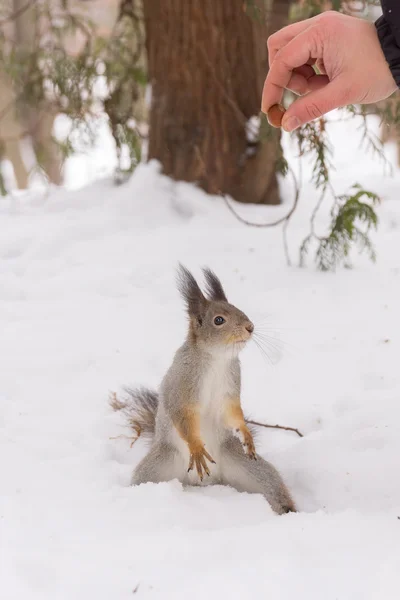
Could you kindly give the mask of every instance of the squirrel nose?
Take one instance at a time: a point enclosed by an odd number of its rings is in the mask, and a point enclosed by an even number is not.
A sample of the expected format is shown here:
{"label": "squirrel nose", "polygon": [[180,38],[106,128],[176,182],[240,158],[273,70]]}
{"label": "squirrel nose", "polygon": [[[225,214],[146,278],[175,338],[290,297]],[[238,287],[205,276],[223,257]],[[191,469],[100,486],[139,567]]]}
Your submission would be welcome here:
{"label": "squirrel nose", "polygon": [[245,327],[245,328],[250,334],[254,331],[254,327],[253,323],[249,322]]}

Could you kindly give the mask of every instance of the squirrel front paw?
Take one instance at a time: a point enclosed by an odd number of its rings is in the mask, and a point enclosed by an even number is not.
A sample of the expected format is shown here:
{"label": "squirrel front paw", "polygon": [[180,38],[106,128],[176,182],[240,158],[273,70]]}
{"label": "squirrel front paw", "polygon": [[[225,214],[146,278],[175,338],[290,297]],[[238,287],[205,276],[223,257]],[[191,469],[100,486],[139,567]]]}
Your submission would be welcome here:
{"label": "squirrel front paw", "polygon": [[188,471],[189,472],[193,469],[195,465],[199,477],[202,482],[204,475],[204,471],[209,477],[210,472],[205,459],[214,464],[216,464],[214,460],[202,445],[198,445],[190,447],[190,457]]}
{"label": "squirrel front paw", "polygon": [[252,436],[250,432],[247,428],[237,428],[234,430],[234,434],[240,441],[242,445],[243,449],[245,453],[250,459],[257,460],[256,452],[254,442]]}

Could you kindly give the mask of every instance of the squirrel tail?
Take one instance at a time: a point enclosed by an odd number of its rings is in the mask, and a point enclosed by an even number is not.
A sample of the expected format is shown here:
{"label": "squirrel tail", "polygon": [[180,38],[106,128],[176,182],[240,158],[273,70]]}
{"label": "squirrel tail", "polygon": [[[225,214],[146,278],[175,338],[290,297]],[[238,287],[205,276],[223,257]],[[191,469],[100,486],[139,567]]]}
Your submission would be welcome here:
{"label": "squirrel tail", "polygon": [[110,404],[114,411],[121,411],[127,419],[129,425],[134,431],[137,438],[141,436],[151,439],[154,435],[155,429],[156,414],[158,409],[159,399],[157,392],[144,388],[140,388],[134,389],[126,387],[124,389],[125,394],[121,400],[115,393],[110,396]]}

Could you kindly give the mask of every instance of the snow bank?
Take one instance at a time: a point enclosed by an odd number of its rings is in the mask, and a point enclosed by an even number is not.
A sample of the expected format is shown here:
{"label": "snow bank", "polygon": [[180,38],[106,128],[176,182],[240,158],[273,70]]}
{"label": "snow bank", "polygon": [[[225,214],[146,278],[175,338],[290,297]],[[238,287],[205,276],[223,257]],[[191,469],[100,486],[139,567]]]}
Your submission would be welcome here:
{"label": "snow bank", "polygon": [[[75,191],[35,191],[1,200],[0,277],[0,425],[1,497],[0,530],[2,592],[6,600],[100,600],[137,598],[267,598],[317,600],[397,600],[400,583],[400,374],[398,364],[400,341],[400,235],[399,175],[385,180],[380,165],[357,150],[357,140],[347,124],[334,126],[337,166],[334,185],[340,193],[357,180],[384,195],[377,238],[378,264],[356,256],[354,270],[328,274],[286,267],[280,231],[246,228],[237,222],[222,203],[185,184],[177,184],[160,175],[156,164],[141,166],[128,184],[117,189],[107,179]],[[174,268],[179,259],[198,274],[200,265],[210,265],[220,276],[231,300],[272,334],[271,366],[253,346],[243,352],[243,405],[255,419],[298,427],[305,436],[270,429],[259,433],[259,450],[282,471],[301,512],[276,518],[261,496],[241,494],[223,487],[183,490],[178,482],[129,488],[131,471],[145,450],[140,442],[131,450],[127,439],[113,437],[130,434],[107,406],[107,394],[125,384],[157,385],[186,332],[183,309],[174,286]],[[288,234],[294,257],[317,195],[308,184]],[[238,206],[242,216],[265,221],[285,212],[292,199],[290,181],[282,183],[286,204],[277,208]]]}

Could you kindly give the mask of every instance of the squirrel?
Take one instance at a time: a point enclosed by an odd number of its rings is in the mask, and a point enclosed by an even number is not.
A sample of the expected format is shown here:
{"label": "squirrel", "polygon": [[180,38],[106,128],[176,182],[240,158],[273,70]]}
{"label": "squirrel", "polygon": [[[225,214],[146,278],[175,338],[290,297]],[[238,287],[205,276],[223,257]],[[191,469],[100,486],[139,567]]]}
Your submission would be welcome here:
{"label": "squirrel", "polygon": [[279,473],[272,465],[257,454],[252,434],[247,425],[241,406],[241,369],[238,355],[254,333],[254,325],[244,313],[228,302],[225,292],[218,277],[208,268],[203,269],[206,283],[204,295],[193,275],[183,266],[179,264],[177,281],[179,290],[186,304],[189,322],[187,339],[177,351],[170,367],[163,379],[158,393],[144,388],[135,389],[125,388],[127,395],[123,402],[114,395],[110,403],[114,410],[122,410],[137,434],[151,439],[151,448],[133,471],[132,486],[150,482],[156,483],[178,479],[183,485],[228,485],[241,492],[262,493],[277,515],[296,511],[295,504]]}

